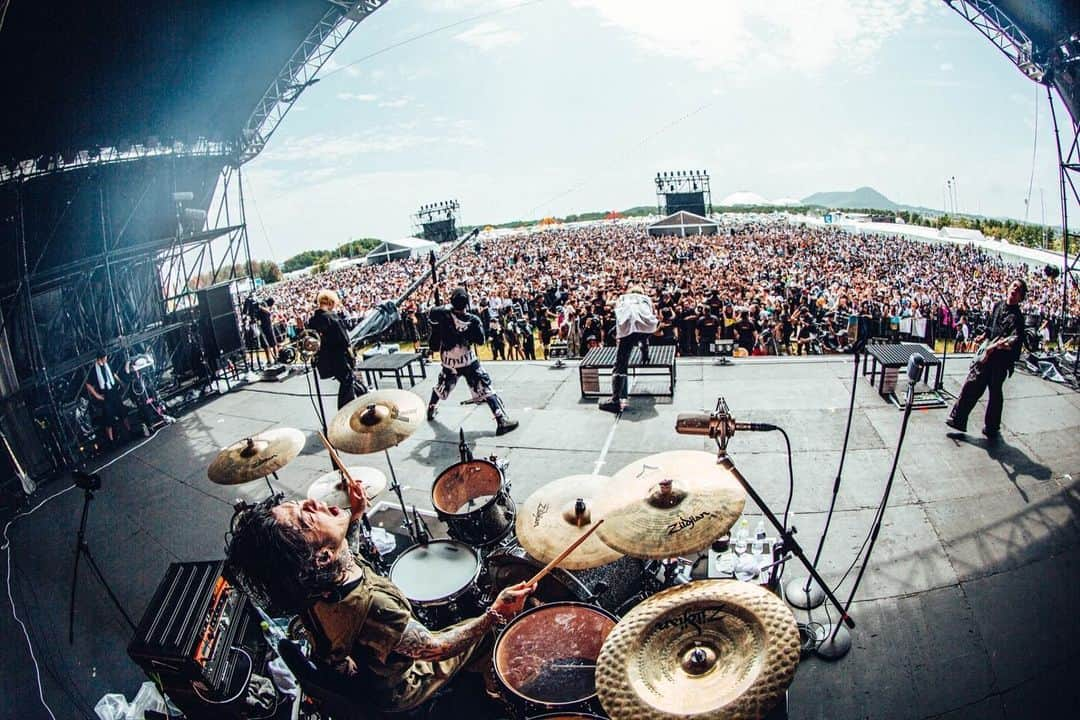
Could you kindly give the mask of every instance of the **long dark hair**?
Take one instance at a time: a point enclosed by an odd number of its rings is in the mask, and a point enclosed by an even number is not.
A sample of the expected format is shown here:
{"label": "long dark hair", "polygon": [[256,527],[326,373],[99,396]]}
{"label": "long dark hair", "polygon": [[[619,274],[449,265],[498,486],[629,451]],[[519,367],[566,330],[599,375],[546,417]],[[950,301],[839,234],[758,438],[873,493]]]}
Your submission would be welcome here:
{"label": "long dark hair", "polygon": [[243,503],[236,508],[226,540],[226,571],[229,577],[240,584],[263,609],[295,614],[305,609],[315,600],[337,587],[347,560],[344,554],[327,565],[319,567],[316,562],[317,551],[297,528],[277,522],[271,511],[283,500],[279,493],[254,505]]}

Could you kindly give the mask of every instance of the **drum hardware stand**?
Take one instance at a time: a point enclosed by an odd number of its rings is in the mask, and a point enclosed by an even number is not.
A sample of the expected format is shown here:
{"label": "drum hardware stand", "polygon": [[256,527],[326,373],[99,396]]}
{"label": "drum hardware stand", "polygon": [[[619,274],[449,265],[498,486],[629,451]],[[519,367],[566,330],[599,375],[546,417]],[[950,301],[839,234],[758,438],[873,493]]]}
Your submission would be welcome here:
{"label": "drum hardware stand", "polygon": [[[813,565],[818,566],[833,516],[841,483],[843,468],[849,441],[858,378],[860,357],[865,347],[865,337],[862,342],[856,342],[853,346],[853,359],[854,371],[849,402],[849,406],[840,460],[832,491],[832,495],[823,530],[814,556]],[[821,588],[815,585],[810,577],[802,578],[797,577],[789,581],[784,588],[785,600],[794,607],[807,610],[820,606],[825,598]]]}
{"label": "drum hardware stand", "polygon": [[399,483],[387,448],[383,450],[391,476],[390,488],[395,492],[403,516],[402,525],[407,531],[410,538],[414,543],[417,542],[417,531],[411,519],[406,505],[403,498],[403,494]]}
{"label": "drum hardware stand", "polygon": [[717,464],[732,474],[756,505],[761,509],[764,516],[777,531],[784,549],[795,555],[806,568],[812,579],[822,590],[826,598],[840,611],[840,619],[850,628],[855,627],[855,623],[834,593],[809,560],[801,546],[795,538],[796,528],[788,529],[776,515],[734,464],[727,452],[727,442],[737,429],[763,430],[776,428],[766,427],[756,427],[752,424],[737,423],[731,418],[725,401],[721,396],[717,403],[717,408],[712,416],[714,420],[708,434],[717,444]]}
{"label": "drum hardware stand", "polygon": [[470,448],[465,439],[463,428],[459,427],[459,452],[462,463],[470,462],[474,459]]}
{"label": "drum hardware stand", "polygon": [[127,613],[112,590],[94,559],[85,537],[90,503],[94,498],[94,491],[101,488],[101,479],[99,475],[76,470],[72,472],[75,485],[84,490],[84,498],[75,551],[69,607],[69,645],[74,643],[74,624],[77,581],[80,559],[85,556],[87,563],[113,603],[131,629],[135,630],[136,626]]}
{"label": "drum hardware stand", "polygon": [[431,541],[431,533],[425,522],[420,516],[415,505],[413,505],[412,512],[412,518],[415,530],[415,541],[418,545],[425,546]]}
{"label": "drum hardware stand", "polygon": [[[909,361],[907,369],[909,381],[906,403],[899,436],[891,470],[883,492],[882,498],[873,522],[865,556],[841,614],[841,618],[849,618],[848,614],[858,588],[863,577],[882,525],[885,511],[897,470],[900,455],[912,410],[915,380],[921,373],[925,363],[920,356],[914,354]],[[815,649],[819,656],[832,660],[841,658],[849,652],[852,646],[850,633],[843,629],[842,625],[838,623],[831,626],[826,626],[825,633],[826,639]]]}

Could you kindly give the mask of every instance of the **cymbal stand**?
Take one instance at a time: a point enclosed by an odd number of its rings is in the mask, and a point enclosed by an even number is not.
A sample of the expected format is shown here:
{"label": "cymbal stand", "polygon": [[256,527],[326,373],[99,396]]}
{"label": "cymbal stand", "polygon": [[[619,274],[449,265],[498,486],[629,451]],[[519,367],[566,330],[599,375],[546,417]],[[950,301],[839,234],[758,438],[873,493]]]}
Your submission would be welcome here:
{"label": "cymbal stand", "polygon": [[280,479],[275,471],[263,477],[269,489],[271,497],[277,492],[270,482],[271,477],[280,482]]}
{"label": "cymbal stand", "polygon": [[384,449],[384,454],[390,471],[391,479],[390,486],[397,498],[400,506],[403,518],[402,525],[407,531],[411,540],[417,543],[417,532],[410,517],[409,512],[403,498],[403,494],[394,469],[388,449]]}
{"label": "cymbal stand", "polygon": [[794,539],[795,529],[788,530],[734,464],[726,450],[727,433],[720,433],[714,438],[718,447],[717,464],[732,474],[751,498],[761,510],[763,514],[778,532],[786,552],[789,549],[804,565],[813,580],[822,590],[826,597],[837,609],[844,624],[851,628],[856,625],[831,589],[809,560],[800,544]]}

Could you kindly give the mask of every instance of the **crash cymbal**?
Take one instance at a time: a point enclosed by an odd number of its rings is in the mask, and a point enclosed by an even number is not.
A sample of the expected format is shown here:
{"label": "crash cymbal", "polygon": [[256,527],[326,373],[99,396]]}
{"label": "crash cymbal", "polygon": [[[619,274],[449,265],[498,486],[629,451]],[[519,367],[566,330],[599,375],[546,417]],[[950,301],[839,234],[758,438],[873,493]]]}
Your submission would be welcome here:
{"label": "crash cymbal", "polygon": [[420,397],[408,391],[391,389],[375,391],[358,397],[339,410],[329,425],[328,439],[335,448],[341,451],[356,454],[365,454],[382,451],[398,444],[416,431],[425,418],[426,406]]}
{"label": "crash cymbal", "polygon": [[597,661],[596,685],[601,704],[613,720],[664,720],[693,717],[703,720],[760,720],[781,697],[792,680],[799,661],[800,643],[795,619],[785,603],[759,585],[731,580],[706,580],[673,587],[647,598],[627,613],[606,638]]}
{"label": "crash cymbal", "polygon": [[[333,470],[319,477],[309,487],[306,494],[308,498],[321,501],[329,505],[347,509],[351,508],[348,495],[342,484],[341,473],[337,470]],[[373,499],[387,487],[387,478],[382,472],[375,468],[357,466],[348,468],[349,475],[356,481],[360,482],[369,501]]]}
{"label": "crash cymbal", "polygon": [[[588,530],[601,517],[595,510],[595,500],[608,486],[610,480],[607,476],[585,475],[574,475],[555,480],[538,489],[519,507],[516,522],[517,540],[533,558],[545,563],[550,562],[564,549]],[[607,546],[594,533],[560,563],[560,567],[569,570],[589,569],[616,561],[622,554]],[[581,507],[576,506],[578,499],[582,500]]]}
{"label": "crash cymbal", "polygon": [[621,553],[641,558],[671,558],[705,549],[718,537],[728,531],[741,514],[745,503],[745,492],[731,473],[717,465],[715,455],[699,451],[670,451],[645,457],[621,469],[612,476],[609,486],[617,491],[607,493],[598,501],[596,509],[606,520],[597,533],[603,542]]}
{"label": "crash cymbal", "polygon": [[209,467],[207,473],[210,480],[218,485],[233,485],[240,484],[264,477],[282,468],[298,455],[305,443],[305,436],[301,431],[291,428],[274,428],[241,440],[221,450]]}

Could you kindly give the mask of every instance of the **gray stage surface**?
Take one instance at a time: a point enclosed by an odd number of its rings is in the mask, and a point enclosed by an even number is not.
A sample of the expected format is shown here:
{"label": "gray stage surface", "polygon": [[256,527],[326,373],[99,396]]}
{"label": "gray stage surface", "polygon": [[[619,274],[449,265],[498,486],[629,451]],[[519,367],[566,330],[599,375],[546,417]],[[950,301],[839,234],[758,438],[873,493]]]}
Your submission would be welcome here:
{"label": "gray stage surface", "polygon": [[[1080,394],[1018,372],[1007,384],[1003,440],[992,446],[979,435],[981,403],[967,437],[946,435],[945,409],[914,412],[883,530],[854,608],[854,650],[837,663],[810,658],[802,662],[789,694],[790,718],[964,718],[1077,717],[1080,644],[1080,562],[1078,517],[1080,465]],[[104,486],[92,508],[88,538],[101,567],[130,613],[139,617],[169,562],[219,558],[234,498],[260,499],[267,490],[260,482],[234,488],[213,486],[205,470],[219,448],[254,432],[279,426],[317,429],[303,376],[285,382],[252,384],[205,404],[104,470]],[[710,449],[707,439],[674,434],[676,413],[710,407],[724,395],[737,419],[775,423],[789,431],[794,448],[796,524],[803,544],[813,549],[822,527],[839,458],[852,374],[850,358],[775,361],[754,359],[719,367],[704,359],[680,361],[674,402],[636,398],[613,432],[603,471],[611,472],[646,454],[672,449]],[[494,453],[510,460],[508,478],[519,501],[552,478],[591,471],[616,419],[580,398],[576,365],[557,370],[542,362],[486,364],[521,428],[498,439],[487,407],[457,404],[468,395],[463,385],[442,408],[437,421],[391,452],[408,501],[427,508],[434,476],[458,459],[458,427],[462,426],[478,458]],[[43,672],[45,696],[59,718],[83,717],[104,692],[134,693],[144,678],[124,652],[130,634],[96,582],[84,571],[80,580],[74,647],[66,643],[66,603],[81,492],[71,490],[12,527],[14,591],[18,614],[27,622]],[[842,490],[821,570],[833,582],[846,567],[867,531],[889,470],[903,415],[860,378]],[[6,606],[0,614],[1,716],[24,719],[45,717],[23,636]],[[787,490],[784,444],[776,432],[736,435],[729,448],[738,466],[775,510],[782,510]],[[280,473],[282,488],[297,494],[329,467],[327,455],[312,431],[303,454]],[[957,391],[968,360],[948,361],[946,388]],[[58,480],[39,490],[35,502],[63,488],[67,481]],[[356,457],[357,463],[387,469],[383,456]],[[426,399],[433,377],[415,388]],[[803,574],[794,561],[787,576]]]}

